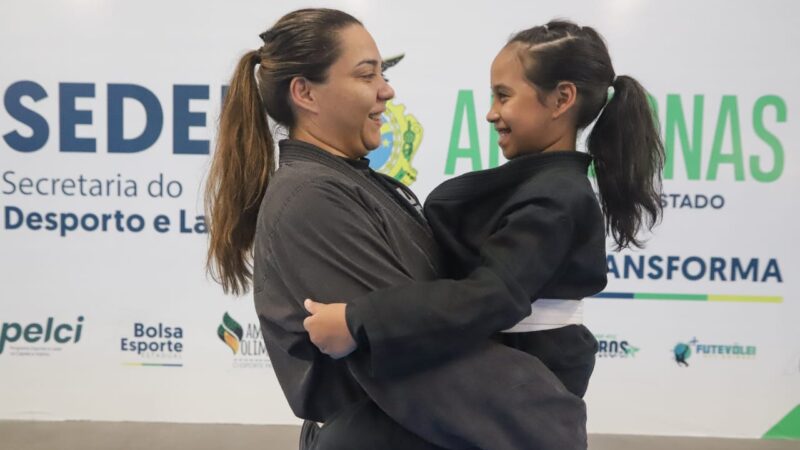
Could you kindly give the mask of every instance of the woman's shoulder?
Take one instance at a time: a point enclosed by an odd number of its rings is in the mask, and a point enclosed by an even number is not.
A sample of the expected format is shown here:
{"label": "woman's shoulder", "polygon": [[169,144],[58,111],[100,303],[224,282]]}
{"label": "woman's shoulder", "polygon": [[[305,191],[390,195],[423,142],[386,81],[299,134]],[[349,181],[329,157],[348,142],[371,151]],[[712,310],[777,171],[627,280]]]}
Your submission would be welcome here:
{"label": "woman's shoulder", "polygon": [[272,229],[278,224],[285,222],[293,223],[299,220],[314,221],[331,220],[334,215],[352,213],[353,209],[363,205],[365,196],[361,194],[358,184],[348,176],[328,167],[298,162],[280,166],[269,182],[259,209],[259,223]]}

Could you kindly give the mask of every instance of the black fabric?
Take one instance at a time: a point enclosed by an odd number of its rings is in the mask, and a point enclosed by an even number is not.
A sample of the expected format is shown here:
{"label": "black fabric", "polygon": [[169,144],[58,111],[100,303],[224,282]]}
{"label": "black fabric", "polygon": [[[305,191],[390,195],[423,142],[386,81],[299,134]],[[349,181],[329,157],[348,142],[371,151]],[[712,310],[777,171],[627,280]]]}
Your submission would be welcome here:
{"label": "black fabric", "polygon": [[364,390],[349,372],[347,360],[334,360],[320,352],[309,340],[302,323],[307,314],[302,304],[305,298],[334,301],[361,296],[366,292],[419,279],[432,279],[440,276],[438,252],[430,229],[411,215],[381,186],[365,177],[346,162],[311,145],[297,141],[281,141],[280,146],[280,164],[268,187],[259,212],[254,248],[254,268],[253,283],[255,304],[266,346],[279,381],[294,413],[299,417],[322,422],[342,407],[365,397]]}
{"label": "black fabric", "polygon": [[298,445],[299,450],[312,450],[318,440],[320,429],[319,425],[313,421],[305,420],[301,427]]}
{"label": "black fabric", "polygon": [[518,333],[499,333],[493,336],[494,340],[510,347],[521,350],[535,356],[558,378],[568,391],[581,398],[585,395],[595,364],[598,344],[592,333],[583,325],[570,325],[565,327],[549,330]]}
{"label": "black fabric", "polygon": [[410,433],[393,421],[389,420],[376,404],[369,399],[363,399],[353,404],[345,406],[335,415],[329,419],[315,437],[314,445],[307,449],[312,450],[356,450],[360,449],[383,450],[441,450],[442,448],[427,442],[417,436]]}
{"label": "black fabric", "polygon": [[370,162],[368,158],[355,159],[343,158],[339,158],[354,168],[363,175],[385,189],[390,196],[414,218],[424,223],[425,221],[422,206],[414,193],[405,185],[391,177],[377,172],[370,168]]}
{"label": "black fabric", "polygon": [[443,253],[448,279],[423,281],[372,292],[353,300],[350,320],[365,329],[371,357],[371,374],[375,376],[412,372],[435,361],[469,350],[498,331],[509,328],[531,313],[531,302],[539,298],[579,299],[599,293],[606,285],[605,231],[602,214],[586,174],[590,158],[586,154],[575,152],[557,152],[517,158],[498,168],[464,175],[443,183],[432,192],[425,205],[425,214]]}
{"label": "black fabric", "polygon": [[[537,358],[489,339],[471,346],[455,347],[440,358],[430,358],[429,349],[417,348],[404,353],[379,354],[372,348],[360,348],[340,361],[322,354],[310,341],[301,323],[307,315],[302,302],[306,298],[335,302],[360,298],[373,291],[444,277],[441,256],[430,228],[382,188],[345,162],[313,146],[295,141],[282,141],[280,166],[271,180],[259,212],[254,253],[254,300],[266,346],[278,380],[296,416],[334,425],[338,415],[357,402],[374,402],[371,414],[385,426],[409,430],[409,443],[414,434],[433,444],[450,449],[480,448],[496,450],[543,449],[586,449],[585,406]],[[497,279],[482,287],[484,297],[511,304],[529,296],[510,273],[489,270],[485,276]],[[414,337],[421,327],[408,322],[406,331],[396,337],[419,343],[434,341]],[[346,428],[368,433],[374,424],[365,418],[349,421]],[[435,318],[420,308],[423,331]],[[416,306],[428,294],[423,291],[407,300]],[[453,293],[442,292],[432,299],[446,303]],[[409,316],[397,316],[402,323]],[[433,310],[450,314],[446,309]]]}

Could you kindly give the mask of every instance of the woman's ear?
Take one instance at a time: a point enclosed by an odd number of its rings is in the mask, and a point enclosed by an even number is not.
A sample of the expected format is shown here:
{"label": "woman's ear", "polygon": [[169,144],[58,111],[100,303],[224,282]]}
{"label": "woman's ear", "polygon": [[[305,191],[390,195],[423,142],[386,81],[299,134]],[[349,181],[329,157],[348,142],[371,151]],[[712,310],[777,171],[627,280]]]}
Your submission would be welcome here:
{"label": "woman's ear", "polygon": [[297,111],[305,111],[313,113],[319,113],[319,108],[313,87],[313,83],[302,77],[295,77],[290,81],[289,92],[291,101]]}

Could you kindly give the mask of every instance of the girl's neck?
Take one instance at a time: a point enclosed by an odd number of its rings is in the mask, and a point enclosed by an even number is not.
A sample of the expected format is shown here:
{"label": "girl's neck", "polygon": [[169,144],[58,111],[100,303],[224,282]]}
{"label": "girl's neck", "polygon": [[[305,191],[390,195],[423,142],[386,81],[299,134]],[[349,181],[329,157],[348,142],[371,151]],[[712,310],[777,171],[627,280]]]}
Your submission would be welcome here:
{"label": "girl's neck", "polygon": [[547,152],[560,151],[576,151],[577,132],[578,131],[574,130],[573,131],[560,135],[556,140],[545,147],[541,152],[543,153]]}
{"label": "girl's neck", "polygon": [[572,151],[576,151],[576,142],[577,138],[576,131],[572,133],[563,135],[549,144],[547,144],[544,148],[520,152],[517,156],[521,156],[531,154],[537,154],[555,152]]}

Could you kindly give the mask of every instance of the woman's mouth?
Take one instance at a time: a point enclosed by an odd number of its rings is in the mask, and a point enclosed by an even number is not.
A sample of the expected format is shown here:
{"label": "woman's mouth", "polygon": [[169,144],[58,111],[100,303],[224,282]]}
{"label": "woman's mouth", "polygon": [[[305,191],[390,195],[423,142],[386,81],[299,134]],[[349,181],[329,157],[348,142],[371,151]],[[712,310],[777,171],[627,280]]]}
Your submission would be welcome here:
{"label": "woman's mouth", "polygon": [[381,117],[383,113],[383,111],[379,111],[379,112],[372,113],[368,115],[369,118],[378,125],[381,125],[382,122]]}

